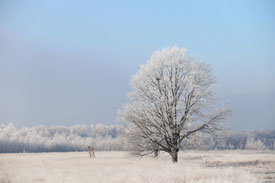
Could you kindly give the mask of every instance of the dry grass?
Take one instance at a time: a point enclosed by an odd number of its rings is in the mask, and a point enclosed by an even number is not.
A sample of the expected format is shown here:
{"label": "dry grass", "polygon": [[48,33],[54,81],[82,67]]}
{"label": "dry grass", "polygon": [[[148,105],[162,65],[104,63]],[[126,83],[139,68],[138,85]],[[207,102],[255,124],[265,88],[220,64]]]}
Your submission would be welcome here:
{"label": "dry grass", "polygon": [[242,169],[249,172],[257,178],[257,182],[271,183],[275,183],[275,151],[220,151],[198,152],[189,152],[184,154],[184,159],[186,160],[199,161],[209,167],[232,167],[238,169]]}
{"label": "dry grass", "polygon": [[[149,157],[140,159],[129,156],[127,152],[96,152],[96,159],[88,159],[88,152],[58,153],[42,153],[8,154],[0,154],[0,183],[24,183],[28,182],[55,183],[64,182],[68,183],[72,182],[85,183],[163,183],[229,183],[246,183],[244,182],[254,183],[262,181],[272,181],[275,174],[275,153],[259,153],[238,151],[206,152],[192,152],[190,151],[180,155],[179,163],[175,164],[172,163],[169,156],[165,155],[161,155],[157,160]],[[274,174],[268,173],[263,175],[258,172],[272,172],[273,170]]]}

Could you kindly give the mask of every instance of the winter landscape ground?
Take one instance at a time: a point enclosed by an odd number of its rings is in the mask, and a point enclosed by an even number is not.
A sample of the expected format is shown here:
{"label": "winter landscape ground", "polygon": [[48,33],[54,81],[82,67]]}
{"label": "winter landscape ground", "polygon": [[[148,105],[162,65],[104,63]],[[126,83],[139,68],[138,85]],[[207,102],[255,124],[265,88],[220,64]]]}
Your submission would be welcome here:
{"label": "winter landscape ground", "polygon": [[152,157],[139,158],[133,157],[128,152],[96,152],[96,159],[90,159],[87,152],[29,153],[0,154],[0,183],[16,183],[37,182],[54,183],[64,182],[68,183],[72,182],[107,183],[128,183],[132,182],[139,183],[210,183],[242,183],[275,182],[275,151],[269,151],[257,152],[255,151],[188,151],[180,154],[178,163],[172,163],[170,157],[166,154],[161,154],[156,160]]}

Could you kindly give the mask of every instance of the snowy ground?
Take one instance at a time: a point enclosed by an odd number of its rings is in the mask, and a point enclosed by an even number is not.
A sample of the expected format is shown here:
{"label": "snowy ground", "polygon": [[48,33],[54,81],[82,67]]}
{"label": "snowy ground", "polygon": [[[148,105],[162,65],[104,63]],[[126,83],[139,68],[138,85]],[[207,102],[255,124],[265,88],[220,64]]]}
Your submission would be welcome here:
{"label": "snowy ground", "polygon": [[0,183],[30,183],[34,182],[57,183],[61,182],[68,183],[131,183],[206,183],[210,182],[219,183],[240,183],[275,182],[275,152],[253,152],[243,151],[195,152],[189,151],[180,154],[179,163],[173,164],[168,155],[162,154],[157,160],[149,157],[139,159],[131,156],[125,152],[96,152],[96,159],[88,159],[88,152],[52,153],[32,153],[10,154],[0,154]]}

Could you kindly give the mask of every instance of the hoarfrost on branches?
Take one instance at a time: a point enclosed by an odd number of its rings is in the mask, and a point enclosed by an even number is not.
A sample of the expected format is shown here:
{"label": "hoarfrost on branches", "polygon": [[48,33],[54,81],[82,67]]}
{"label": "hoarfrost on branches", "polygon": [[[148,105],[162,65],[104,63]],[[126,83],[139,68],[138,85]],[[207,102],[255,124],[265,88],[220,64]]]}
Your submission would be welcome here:
{"label": "hoarfrost on branches", "polygon": [[128,96],[131,102],[123,106],[122,111],[119,111],[119,121],[125,126],[125,133],[129,140],[136,146],[140,154],[150,151],[154,152],[155,146],[160,151],[168,152],[171,156],[174,163],[178,161],[178,152],[181,147],[181,142],[198,132],[202,132],[216,135],[216,132],[225,129],[221,122],[225,120],[231,112],[230,106],[226,105],[216,108],[215,104],[216,98],[214,90],[214,86],[216,79],[212,73],[210,66],[202,62],[198,62],[194,58],[186,56],[185,49],[180,49],[175,46],[171,48],[166,48],[160,51],[154,52],[146,65],[142,65],[137,73],[131,79],[130,83],[133,89]]}

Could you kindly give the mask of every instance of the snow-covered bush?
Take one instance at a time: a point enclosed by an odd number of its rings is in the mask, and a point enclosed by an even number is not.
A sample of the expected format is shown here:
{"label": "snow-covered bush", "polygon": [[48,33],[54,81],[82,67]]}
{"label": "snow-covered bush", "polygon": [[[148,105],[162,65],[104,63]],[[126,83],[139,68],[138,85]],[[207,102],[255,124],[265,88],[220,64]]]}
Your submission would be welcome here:
{"label": "snow-covered bush", "polygon": [[249,138],[247,141],[247,142],[245,146],[246,149],[251,150],[264,150],[265,148],[265,146],[262,141],[258,140],[256,140],[253,138]]}

